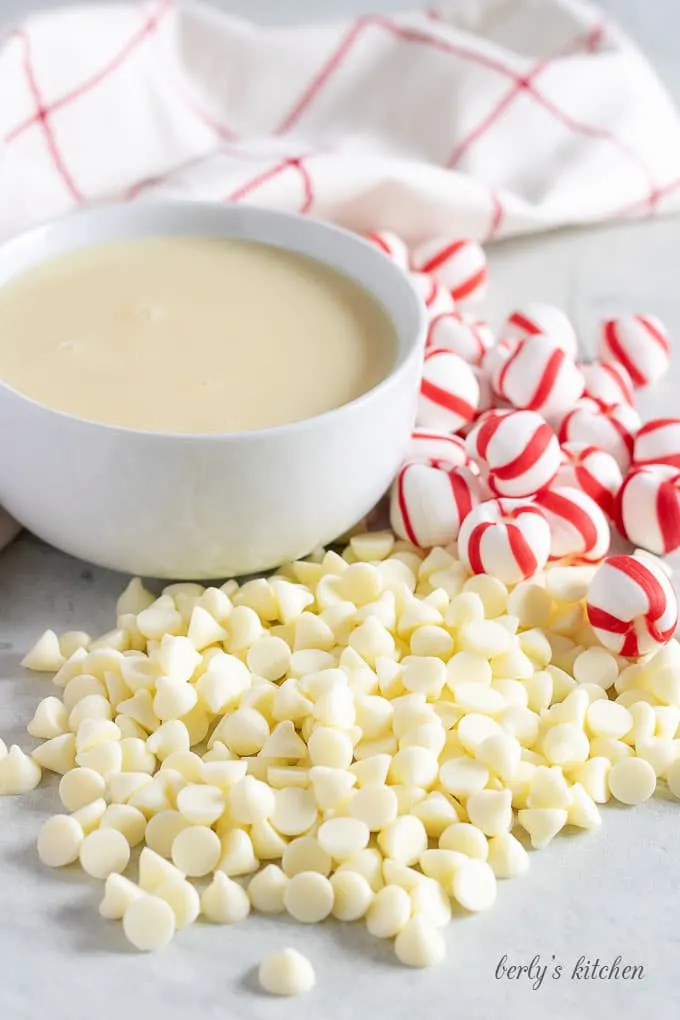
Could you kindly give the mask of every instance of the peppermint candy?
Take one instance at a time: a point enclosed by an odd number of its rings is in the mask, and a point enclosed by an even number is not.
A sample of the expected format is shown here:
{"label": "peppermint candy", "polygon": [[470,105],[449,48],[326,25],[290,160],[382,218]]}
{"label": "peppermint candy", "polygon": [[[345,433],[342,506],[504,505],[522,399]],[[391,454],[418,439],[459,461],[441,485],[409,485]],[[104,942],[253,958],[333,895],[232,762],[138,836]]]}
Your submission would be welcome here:
{"label": "peppermint candy", "polygon": [[492,376],[492,385],[496,393],[516,408],[536,411],[550,422],[558,423],[582,395],[584,387],[584,376],[576,365],[552,339],[542,334],[536,334],[519,341],[512,351],[501,362]]}
{"label": "peppermint candy", "polygon": [[655,464],[662,464],[680,469],[680,419],[670,418],[663,418],[649,421],[642,425],[635,437],[633,456],[633,463],[639,466]]}
{"label": "peppermint candy", "polygon": [[583,398],[563,419],[558,432],[560,443],[583,443],[596,446],[612,455],[622,471],[626,471],[630,464],[634,446],[634,438],[641,425],[640,417],[633,408],[625,404],[607,406],[590,398]]}
{"label": "peppermint candy", "polygon": [[435,467],[468,466],[472,464],[467,452],[465,440],[460,437],[440,430],[417,428],[412,432],[405,459],[407,463],[411,462],[428,463]]}
{"label": "peppermint candy", "polygon": [[660,567],[647,557],[619,555],[608,558],[598,569],[589,584],[586,605],[589,621],[601,643],[616,654],[631,658],[635,658],[655,652],[671,640],[678,622],[678,600],[671,581]]}
{"label": "peppermint candy", "polygon": [[479,386],[479,391],[478,416],[493,408],[497,403],[496,398],[491,385],[491,381],[489,376],[481,366],[473,366],[473,370]]}
{"label": "peppermint candy", "polygon": [[634,389],[630,375],[624,366],[617,362],[594,361],[579,366],[584,378],[585,386],[584,395],[608,405],[624,403],[634,405]]}
{"label": "peppermint candy", "polygon": [[460,356],[449,350],[440,348],[432,348],[425,354],[417,414],[417,425],[453,433],[476,417],[480,395],[478,381],[471,367]]}
{"label": "peppermint candy", "polygon": [[531,411],[513,411],[497,410],[486,413],[467,437],[468,453],[479,465],[491,490],[496,495],[519,498],[533,495],[545,488],[551,483],[560,465],[561,456],[557,438],[553,430],[541,416]]}
{"label": "peppermint candy", "polygon": [[365,239],[376,247],[388,257],[402,268],[406,270],[409,265],[409,255],[407,245],[398,235],[391,231],[387,230],[369,232],[363,236]]}
{"label": "peppermint candy", "polygon": [[409,278],[424,304],[429,322],[441,315],[455,310],[455,302],[450,292],[431,275],[418,272],[410,272]]}
{"label": "peppermint candy", "polygon": [[426,347],[436,347],[449,349],[456,353],[471,365],[480,365],[486,353],[494,343],[493,333],[487,324],[469,315],[456,312],[448,312],[435,317],[430,324],[426,342]]}
{"label": "peppermint candy", "polygon": [[680,471],[673,466],[654,465],[634,468],[626,476],[619,492],[616,505],[615,518],[619,531],[633,543],[658,555],[668,554],[680,548]]}
{"label": "peppermint candy", "polygon": [[545,334],[573,360],[577,360],[578,342],[575,330],[567,315],[559,308],[550,304],[539,302],[530,302],[511,313],[506,322],[503,332],[504,336],[522,339],[535,334]]}
{"label": "peppermint candy", "polygon": [[461,524],[483,497],[482,481],[468,467],[455,467],[444,470],[424,463],[411,463],[404,466],[399,472],[392,487],[390,505],[390,519],[392,528],[398,536],[422,548],[449,544],[457,538]]}
{"label": "peppermint candy", "polygon": [[460,529],[458,537],[458,553],[461,560],[475,574],[490,574],[507,584],[515,584],[534,575],[545,566],[549,556],[551,539],[549,524],[542,510],[533,503],[521,500],[496,499],[481,503],[468,514]]}
{"label": "peppermint candy", "polygon": [[543,510],[549,525],[551,537],[550,560],[568,559],[583,563],[596,563],[603,559],[609,550],[611,538],[609,525],[602,510],[592,498],[580,489],[566,486],[556,486],[543,491],[535,497],[535,503]]}
{"label": "peppermint candy", "polygon": [[504,362],[517,348],[521,342],[521,338],[504,336],[500,339],[490,348],[485,353],[481,362],[481,369],[492,379],[499,372]]}
{"label": "peppermint candy", "polygon": [[611,454],[595,446],[582,443],[563,443],[561,449],[562,462],[553,482],[552,487],[568,486],[579,489],[588,495],[602,510],[609,518],[613,517],[616,499],[623,480],[623,475],[619,466]]}
{"label": "peppermint candy", "polygon": [[670,358],[670,345],[666,329],[657,317],[646,315],[629,315],[605,320],[601,327],[598,344],[598,356],[604,361],[620,362],[630,375],[633,385],[638,389],[659,380],[667,370]]}
{"label": "peppermint candy", "polygon": [[439,283],[450,291],[455,301],[461,301],[481,298],[486,290],[487,280],[487,267],[485,254],[481,246],[476,242],[468,240],[438,238],[421,244],[414,251],[412,257],[412,266],[414,270],[432,275]]}

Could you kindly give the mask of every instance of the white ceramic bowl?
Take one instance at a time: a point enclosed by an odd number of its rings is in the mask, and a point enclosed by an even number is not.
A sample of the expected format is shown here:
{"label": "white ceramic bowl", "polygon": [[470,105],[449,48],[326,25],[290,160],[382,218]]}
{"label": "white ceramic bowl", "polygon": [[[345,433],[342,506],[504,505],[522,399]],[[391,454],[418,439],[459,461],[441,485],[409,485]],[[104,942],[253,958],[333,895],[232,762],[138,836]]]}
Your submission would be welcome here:
{"label": "white ceramic bowl", "polygon": [[369,243],[346,231],[307,218],[254,208],[193,203],[137,203],[82,212],[27,232],[0,247],[0,286],[18,272],[60,253],[115,239],[154,235],[219,235],[260,241],[311,256],[362,283],[383,305],[397,329],[397,352],[390,375],[361,397],[328,413],[293,424],[242,433],[197,435],[146,432],[78,419],[32,401],[0,381],[0,504],[36,535],[72,555],[121,571],[162,578],[218,578],[270,569],[336,538],[362,518],[385,492],[400,463],[414,421],[425,334],[424,311],[405,274]]}

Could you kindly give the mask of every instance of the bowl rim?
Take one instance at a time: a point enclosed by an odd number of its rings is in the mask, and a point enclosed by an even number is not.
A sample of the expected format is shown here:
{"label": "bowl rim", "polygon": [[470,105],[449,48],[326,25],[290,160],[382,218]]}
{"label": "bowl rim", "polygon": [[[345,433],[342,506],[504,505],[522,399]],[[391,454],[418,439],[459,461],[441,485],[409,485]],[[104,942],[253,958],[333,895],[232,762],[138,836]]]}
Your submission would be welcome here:
{"label": "bowl rim", "polygon": [[[233,432],[178,432],[136,428],[82,417],[51,407],[16,389],[0,377],[0,396],[4,392],[42,412],[81,427],[116,434],[139,436],[159,442],[169,441],[230,443],[292,437],[327,424],[331,425],[356,412],[409,375],[414,360],[422,358],[427,325],[426,309],[408,274],[363,236],[337,224],[305,215],[262,207],[185,199],[147,200],[138,202],[117,202],[87,207],[34,225],[0,243],[0,259],[11,256],[14,249],[31,248],[53,232],[68,231],[70,224],[93,222],[92,247],[113,240],[109,231],[98,226],[100,220],[118,216],[132,217],[135,212],[173,215],[180,209],[188,215],[204,215],[207,207],[228,227],[230,215],[251,219],[253,223],[263,222],[295,224],[295,229],[322,232],[329,238],[340,237],[344,243],[357,246],[385,270],[393,274],[394,286],[402,289],[404,299],[410,303],[411,322],[399,324],[371,287],[354,278],[380,303],[398,335],[400,348],[387,374],[368,390],[350,401],[317,415],[284,424]],[[192,236],[190,231],[169,231],[161,235],[150,228],[149,232],[122,231],[115,239],[167,236]],[[59,253],[45,259],[38,259],[28,267],[12,272],[0,282],[0,286],[31,268],[58,257]],[[343,275],[348,275],[336,266],[317,256],[306,255]],[[64,248],[64,252],[83,250],[90,246],[90,242]],[[233,236],[226,230],[216,232],[215,236]],[[271,246],[287,250],[285,245],[271,242]],[[202,236],[198,228],[193,236]],[[249,239],[239,234],[239,239]]]}

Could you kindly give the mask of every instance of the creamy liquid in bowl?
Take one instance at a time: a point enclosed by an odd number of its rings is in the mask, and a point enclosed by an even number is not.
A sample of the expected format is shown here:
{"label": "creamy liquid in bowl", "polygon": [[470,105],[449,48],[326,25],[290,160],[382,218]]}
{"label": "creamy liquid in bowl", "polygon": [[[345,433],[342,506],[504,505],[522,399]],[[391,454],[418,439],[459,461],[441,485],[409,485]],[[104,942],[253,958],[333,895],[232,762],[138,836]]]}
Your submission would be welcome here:
{"label": "creamy liquid in bowl", "polygon": [[174,236],[124,240],[68,253],[23,272],[0,287],[0,378],[19,392],[47,406],[80,418],[145,430],[190,433],[236,432],[280,425],[316,416],[359,397],[388,375],[396,357],[396,338],[392,323],[380,304],[362,286],[312,259],[274,247],[228,238]]}

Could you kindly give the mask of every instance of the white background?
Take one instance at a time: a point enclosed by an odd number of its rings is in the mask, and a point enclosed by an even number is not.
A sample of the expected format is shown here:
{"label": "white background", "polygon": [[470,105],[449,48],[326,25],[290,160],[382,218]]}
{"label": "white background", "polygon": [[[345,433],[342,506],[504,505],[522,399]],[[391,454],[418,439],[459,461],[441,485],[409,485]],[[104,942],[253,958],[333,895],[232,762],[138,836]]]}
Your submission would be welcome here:
{"label": "white background", "polygon": [[[426,1011],[445,1020],[489,1020],[497,1010],[512,1018],[611,1020],[647,1014],[655,1020],[676,1020],[680,1003],[680,805],[658,800],[637,810],[609,807],[600,833],[559,838],[546,852],[533,855],[529,875],[501,885],[497,908],[485,915],[457,918],[447,931],[448,957],[434,972],[411,972],[396,965],[390,946],[369,938],[360,926],[326,925],[309,929],[282,919],[252,919],[233,929],[197,924],[157,956],[142,956],[127,948],[118,925],[97,918],[100,884],[76,872],[49,872],[36,861],[34,842],[38,826],[57,801],[53,783],[26,798],[0,800],[0,1020],[115,1020],[258,1020],[323,1017],[332,1020],[401,1020]],[[655,312],[680,336],[677,266],[680,222],[671,220],[578,232],[559,232],[543,239],[497,245],[490,253],[493,290],[492,321],[512,303],[533,298],[559,301],[572,314],[587,348],[597,318],[616,308]],[[65,557],[24,536],[0,557],[0,731],[7,741],[18,740],[38,698],[50,692],[49,680],[22,676],[18,662],[37,634],[48,626],[103,631],[112,625],[114,601],[125,580]],[[607,0],[601,5],[621,22],[645,49],[674,95],[680,102],[680,4],[675,0]],[[314,993],[295,1001],[271,1000],[258,994],[252,971],[264,953],[291,944],[311,957],[319,981]],[[223,8],[258,20],[287,23],[353,13],[365,8],[360,0],[220,0]],[[567,977],[579,955],[610,961],[619,953],[626,962],[644,965],[643,982],[574,982]],[[566,976],[532,991],[526,980],[510,983],[493,977],[498,961],[506,953],[512,963],[528,963],[534,955],[563,962]],[[679,413],[680,353],[676,352],[673,373],[647,400],[647,413]],[[30,6],[22,0],[0,0],[0,20],[25,15]],[[404,0],[373,0],[372,10],[409,9]]]}

